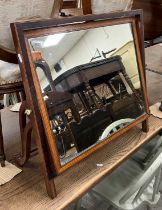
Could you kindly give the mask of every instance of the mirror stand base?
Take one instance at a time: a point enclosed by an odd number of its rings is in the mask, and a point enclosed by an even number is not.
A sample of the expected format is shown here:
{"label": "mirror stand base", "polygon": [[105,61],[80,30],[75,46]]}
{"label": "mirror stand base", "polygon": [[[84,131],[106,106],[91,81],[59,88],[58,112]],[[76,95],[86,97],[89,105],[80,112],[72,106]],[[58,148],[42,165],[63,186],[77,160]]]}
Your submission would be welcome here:
{"label": "mirror stand base", "polygon": [[159,109],[162,113],[162,101],[159,107]]}
{"label": "mirror stand base", "polygon": [[53,199],[57,196],[56,192],[55,183],[54,185],[54,180],[53,179],[49,180],[47,176],[45,176],[45,183],[48,196],[52,199]]}
{"label": "mirror stand base", "polygon": [[142,131],[147,133],[148,131],[149,133],[149,128],[148,117],[146,120],[142,121]]}

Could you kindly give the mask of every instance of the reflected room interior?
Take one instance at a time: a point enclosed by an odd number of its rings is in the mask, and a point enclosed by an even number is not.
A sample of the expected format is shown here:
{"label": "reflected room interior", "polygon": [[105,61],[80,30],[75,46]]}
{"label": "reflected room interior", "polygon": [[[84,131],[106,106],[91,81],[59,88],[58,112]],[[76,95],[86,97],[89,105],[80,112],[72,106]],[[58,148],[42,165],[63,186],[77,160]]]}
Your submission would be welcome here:
{"label": "reflected room interior", "polygon": [[30,48],[42,93],[46,106],[52,131],[55,137],[55,143],[57,147],[61,165],[64,165],[87,150],[128,125],[136,119],[146,113],[145,108],[145,104],[141,87],[141,80],[139,72],[134,41],[131,24],[128,23],[85,30],[53,34],[29,39]]}

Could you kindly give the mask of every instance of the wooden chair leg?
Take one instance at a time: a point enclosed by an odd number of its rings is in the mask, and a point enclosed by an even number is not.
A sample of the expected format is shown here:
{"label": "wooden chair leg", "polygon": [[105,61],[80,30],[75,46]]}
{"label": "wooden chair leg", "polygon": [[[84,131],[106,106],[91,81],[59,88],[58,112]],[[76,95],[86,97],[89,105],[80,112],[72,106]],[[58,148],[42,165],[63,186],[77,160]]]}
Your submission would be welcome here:
{"label": "wooden chair leg", "polygon": [[27,102],[23,101],[21,106],[20,108],[19,117],[19,121],[21,137],[21,154],[17,159],[18,164],[21,166],[23,166],[27,161],[30,157],[31,141],[32,124],[32,122],[31,121],[27,122],[25,111],[27,107],[26,108],[26,103]]}
{"label": "wooden chair leg", "polygon": [[5,165],[5,155],[4,151],[3,136],[2,129],[1,116],[1,112],[0,115],[0,163],[3,168]]}

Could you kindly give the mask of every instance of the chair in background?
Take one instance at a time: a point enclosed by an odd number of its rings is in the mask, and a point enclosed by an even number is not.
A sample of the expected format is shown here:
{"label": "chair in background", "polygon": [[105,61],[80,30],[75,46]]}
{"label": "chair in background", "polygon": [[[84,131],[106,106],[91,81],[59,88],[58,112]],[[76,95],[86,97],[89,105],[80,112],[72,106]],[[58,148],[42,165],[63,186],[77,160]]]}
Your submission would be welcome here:
{"label": "chair in background", "polygon": [[[36,1],[31,0],[25,1],[18,0],[16,1],[13,0],[9,1],[0,1],[0,13],[1,27],[0,36],[0,60],[5,61],[9,63],[18,64],[17,56],[14,49],[11,32],[10,27],[10,23],[20,20],[25,19],[38,18],[47,18],[51,17],[51,15],[55,0],[48,0],[48,5],[46,0],[34,0]],[[22,148],[21,155],[18,162],[22,165],[26,162],[29,157],[29,153],[27,148],[29,147],[30,143],[31,127],[31,123],[27,122],[25,113],[26,107],[26,102],[23,102],[23,105],[21,106],[19,119],[20,123],[21,140]],[[0,94],[4,94],[24,92],[22,81],[11,81],[13,80],[7,82],[3,81],[0,85]],[[0,123],[0,162],[1,166],[5,166],[5,158],[3,141],[2,128],[1,121]],[[23,100],[25,99],[25,95],[21,94],[20,98]]]}
{"label": "chair in background", "polygon": [[97,14],[113,12],[118,11],[123,11],[130,10],[132,6],[133,0],[121,0],[123,1],[115,0],[108,0],[110,1],[104,0],[99,0],[101,1],[95,0],[55,0],[52,15],[52,17],[58,17],[58,14],[60,14],[60,16],[69,16],[74,15],[72,16],[91,14]]}
{"label": "chair in background", "polygon": [[[10,23],[16,21],[25,19],[24,20],[36,18],[40,18],[59,17],[61,9],[65,9],[69,8],[76,9],[77,6],[82,7],[84,11],[84,14],[90,13],[89,8],[90,10],[90,0],[82,0],[82,3],[79,3],[79,1],[69,1],[63,2],[63,0],[48,0],[48,5],[45,0],[35,0],[33,3],[33,0],[25,1],[18,0],[13,3],[12,0],[7,2],[0,2],[0,21],[3,17],[3,21],[1,21],[1,28],[3,28],[0,33],[0,60],[5,61],[11,63],[17,64],[18,62],[16,54],[14,51],[14,49],[10,27]],[[25,118],[27,118],[25,112],[27,105],[28,104],[24,101],[22,105],[20,110],[20,114],[19,118],[20,122],[21,142],[22,148],[21,154],[18,160],[19,165],[23,166],[30,156],[30,147],[32,127],[32,123]],[[5,94],[17,92],[17,93],[23,91],[23,86],[22,81],[9,81],[7,82],[3,82],[3,84],[0,84],[0,94]],[[0,162],[1,166],[5,166],[5,158],[3,141],[2,128],[0,121]],[[22,99],[24,99],[24,95],[22,95]]]}
{"label": "chair in background", "polygon": [[[22,93],[20,95],[20,97],[23,101],[25,97],[24,93],[24,89],[23,86],[22,81],[18,80],[14,81],[10,80],[12,81],[4,81],[0,83],[0,94],[18,93]],[[15,52],[11,50],[8,50],[8,49],[1,46],[0,47],[0,59],[6,62],[13,63],[13,64],[17,64],[18,62],[17,57]],[[2,128],[1,117],[0,120],[0,163],[2,167],[5,166],[5,157],[4,148],[3,139]]]}
{"label": "chair in background", "polygon": [[[32,152],[34,156],[37,149],[35,149],[31,150],[31,140],[32,124],[31,119],[27,120],[26,114],[25,112],[27,108],[27,104],[25,100],[21,105],[19,118],[20,122],[21,142],[22,151],[21,149],[21,154],[17,160],[18,164],[22,166],[27,162],[30,157],[31,152]],[[48,7],[47,9],[46,6],[46,2],[45,0],[41,0],[39,4],[39,10],[36,9],[36,7],[31,9],[31,13],[29,18],[32,19],[34,18],[33,15],[34,14],[40,18],[53,17],[57,17],[60,16],[60,11],[68,7],[68,8],[72,8],[76,9],[74,5],[81,5],[79,4],[80,3],[76,4],[76,1],[70,1],[70,3],[66,3],[61,0],[49,0]],[[91,8],[90,4],[90,0],[82,0],[81,6],[84,11],[83,13],[85,14],[89,14]],[[18,10],[17,18],[15,16],[12,21],[12,23],[15,19],[23,19],[23,17],[18,17],[20,15]],[[7,36],[7,40],[9,40],[10,36]],[[36,4],[38,0],[37,0],[33,3]],[[24,21],[25,20],[29,19],[25,17]],[[74,113],[76,111],[72,108]],[[12,44],[8,46],[12,47]],[[76,118],[78,117],[75,114]],[[23,7],[27,7],[27,5],[25,6]],[[6,31],[7,33],[7,29],[6,27]],[[27,4],[30,5],[30,3]],[[78,15],[78,13],[75,14]],[[88,4],[86,3],[89,2]],[[10,7],[10,2],[9,5]],[[69,4],[68,6],[66,5]],[[25,14],[23,15],[26,16]],[[42,16],[43,13],[43,17]]]}
{"label": "chair in background", "polygon": [[160,198],[159,188],[161,180],[162,158],[162,149],[153,159],[149,164],[146,170],[142,170],[138,163],[134,162],[130,159],[128,160],[110,175],[106,177],[103,181],[93,188],[92,192],[96,193],[96,194],[101,196],[104,200],[111,204],[109,209],[113,209],[113,208],[121,210],[134,210],[145,204],[147,204],[149,210],[152,206],[156,205]]}
{"label": "chair in background", "polygon": [[[131,157],[121,165],[113,172],[97,185],[90,191],[86,195],[76,202],[74,207],[67,210],[76,209],[74,210],[90,209],[86,208],[85,197],[91,197],[92,203],[95,203],[96,197],[94,196],[100,196],[100,199],[103,199],[102,203],[107,202],[107,210],[113,210],[117,209],[122,210],[134,210],[139,208],[139,207],[147,204],[147,209],[151,209],[155,205],[156,205],[160,197],[160,191],[162,164],[162,138],[160,134],[155,136],[151,141],[133,155],[140,161],[135,160]],[[142,164],[145,167],[141,167]]]}
{"label": "chair in background", "polygon": [[56,17],[61,16],[65,17],[66,16],[76,16],[90,14],[92,13],[91,6],[91,0],[55,0],[54,3],[53,10],[51,16],[52,17]]}
{"label": "chair in background", "polygon": [[132,9],[141,9],[143,10],[144,22],[144,38],[146,42],[147,40],[147,45],[145,46],[150,46],[162,42],[162,30],[161,26],[162,10],[161,1],[157,0],[152,1],[152,0],[143,1],[139,0],[134,0],[133,3]]}
{"label": "chair in background", "polygon": [[140,165],[142,169],[145,169],[154,156],[158,153],[158,151],[162,150],[162,135],[160,134],[158,134],[154,139],[141,147],[131,158]]}

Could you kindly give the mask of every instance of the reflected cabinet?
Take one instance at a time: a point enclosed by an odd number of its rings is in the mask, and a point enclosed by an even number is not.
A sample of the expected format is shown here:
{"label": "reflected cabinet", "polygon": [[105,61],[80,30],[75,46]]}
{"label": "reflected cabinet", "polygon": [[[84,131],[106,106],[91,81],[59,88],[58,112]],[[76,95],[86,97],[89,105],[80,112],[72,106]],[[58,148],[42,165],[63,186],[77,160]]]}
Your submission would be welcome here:
{"label": "reflected cabinet", "polygon": [[56,19],[42,20],[20,23],[15,23],[11,25],[22,74],[27,99],[28,107],[32,110],[31,117],[40,155],[45,163],[48,174],[48,178],[53,177],[63,172],[92,153],[100,149],[118,136],[139,123],[142,123],[142,128],[145,133],[148,130],[147,119],[149,115],[148,103],[144,71],[143,66],[144,62],[143,45],[143,32],[141,14],[141,10],[136,11],[96,15],[90,15],[79,17],[71,17],[64,19]]}

